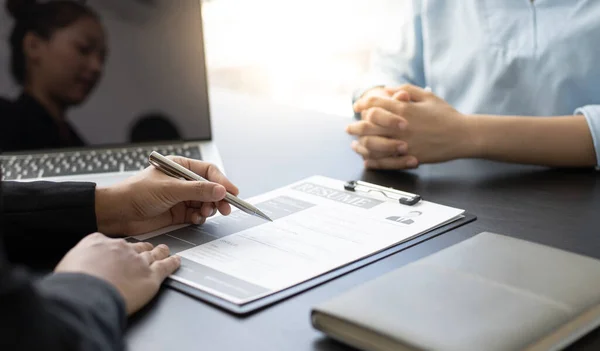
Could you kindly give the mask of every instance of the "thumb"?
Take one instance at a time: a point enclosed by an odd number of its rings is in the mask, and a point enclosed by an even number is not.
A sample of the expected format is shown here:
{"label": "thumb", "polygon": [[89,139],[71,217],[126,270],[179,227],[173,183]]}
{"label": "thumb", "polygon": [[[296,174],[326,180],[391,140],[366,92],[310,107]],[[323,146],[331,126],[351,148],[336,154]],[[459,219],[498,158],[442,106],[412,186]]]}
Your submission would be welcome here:
{"label": "thumb", "polygon": [[407,102],[410,102],[410,95],[407,91],[403,90],[400,90],[393,95],[393,99],[395,100]]}
{"label": "thumb", "polygon": [[170,191],[172,196],[176,202],[190,201],[209,202],[217,202],[223,200],[226,195],[226,191],[225,187],[217,183],[206,181],[184,181],[178,180],[166,191]]}
{"label": "thumb", "polygon": [[417,102],[425,100],[426,98],[432,94],[430,91],[421,88],[413,85],[406,85],[402,87],[402,91],[404,91],[408,93],[410,97],[411,100]]}

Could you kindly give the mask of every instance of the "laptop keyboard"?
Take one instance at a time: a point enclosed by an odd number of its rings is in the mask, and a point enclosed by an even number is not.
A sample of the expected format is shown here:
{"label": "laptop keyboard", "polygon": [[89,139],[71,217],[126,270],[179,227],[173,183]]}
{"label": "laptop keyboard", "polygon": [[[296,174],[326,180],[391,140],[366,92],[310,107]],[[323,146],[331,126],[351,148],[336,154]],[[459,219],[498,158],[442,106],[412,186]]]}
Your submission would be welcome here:
{"label": "laptop keyboard", "polygon": [[162,145],[160,146],[146,146],[142,147],[81,151],[27,155],[2,156],[2,180],[13,180],[60,176],[122,172],[142,170],[148,166],[148,156],[153,150],[165,155],[178,155],[201,160],[199,145]]}

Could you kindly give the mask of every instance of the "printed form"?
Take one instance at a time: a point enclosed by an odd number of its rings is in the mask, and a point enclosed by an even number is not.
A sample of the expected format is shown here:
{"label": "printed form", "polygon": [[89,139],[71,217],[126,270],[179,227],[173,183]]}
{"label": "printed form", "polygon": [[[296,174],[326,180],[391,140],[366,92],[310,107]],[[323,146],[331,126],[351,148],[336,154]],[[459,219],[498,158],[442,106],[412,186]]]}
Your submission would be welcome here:
{"label": "printed form", "polygon": [[186,226],[169,232],[142,235],[134,238],[157,245],[162,243],[170,247],[172,253],[182,257],[182,266],[171,278],[239,305],[245,304],[285,289],[403,242],[462,217],[463,210],[423,201],[411,206],[403,205],[396,201],[366,193],[346,191],[343,187],[344,182],[320,176],[316,176],[247,200],[275,221],[267,222],[234,209],[230,216],[215,216],[200,226]]}

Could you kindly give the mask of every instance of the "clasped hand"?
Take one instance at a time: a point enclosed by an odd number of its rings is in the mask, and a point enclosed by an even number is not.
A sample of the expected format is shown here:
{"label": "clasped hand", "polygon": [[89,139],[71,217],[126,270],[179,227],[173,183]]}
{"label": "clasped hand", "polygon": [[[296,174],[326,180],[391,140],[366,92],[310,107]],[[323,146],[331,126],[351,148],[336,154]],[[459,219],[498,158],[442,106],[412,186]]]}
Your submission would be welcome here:
{"label": "clasped hand", "polygon": [[380,169],[405,169],[414,168],[423,163],[435,163],[468,156],[472,141],[468,116],[460,113],[442,99],[430,92],[412,85],[404,85],[396,88],[378,88],[371,90],[354,103],[354,111],[361,114],[361,120],[351,124],[346,129],[347,133],[358,138],[352,142],[352,149],[362,156],[367,168]]}

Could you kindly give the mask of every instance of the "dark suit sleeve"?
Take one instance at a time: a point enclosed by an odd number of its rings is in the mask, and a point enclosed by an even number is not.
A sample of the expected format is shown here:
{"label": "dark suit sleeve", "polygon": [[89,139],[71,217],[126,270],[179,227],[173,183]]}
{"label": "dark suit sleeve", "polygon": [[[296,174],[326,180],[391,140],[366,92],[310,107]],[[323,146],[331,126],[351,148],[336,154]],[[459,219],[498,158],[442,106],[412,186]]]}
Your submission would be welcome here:
{"label": "dark suit sleeve", "polygon": [[[4,229],[10,230],[10,238],[18,239],[21,230],[36,243],[48,241],[43,238],[49,231],[59,233],[64,229],[65,236],[56,238],[65,242],[79,238],[92,229],[95,222],[93,212],[94,184],[20,184],[0,183],[0,191],[5,190],[0,196],[0,350],[120,350],[124,348],[122,335],[126,321],[125,305],[121,296],[113,286],[102,280],[88,275],[73,273],[52,274],[40,280],[35,280],[25,270],[10,264],[5,254]],[[29,248],[24,254],[36,257],[41,250]],[[2,206],[7,211],[6,216],[2,216]]]}
{"label": "dark suit sleeve", "polygon": [[10,267],[1,252],[0,255],[0,336],[0,350],[124,350],[122,335],[126,321],[125,306],[123,300],[114,287],[99,279],[88,275],[72,273],[60,273],[51,275],[35,283],[24,270]]}
{"label": "dark suit sleeve", "polygon": [[[95,183],[65,182],[60,183],[48,182],[3,182],[4,218],[4,230],[5,244],[9,261],[22,263],[35,268],[46,268],[53,265],[72,247],[86,235],[97,231],[95,211]],[[36,255],[30,254],[36,251]]]}

